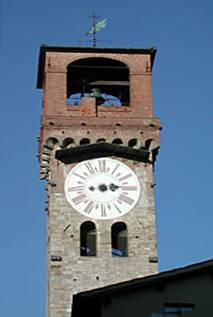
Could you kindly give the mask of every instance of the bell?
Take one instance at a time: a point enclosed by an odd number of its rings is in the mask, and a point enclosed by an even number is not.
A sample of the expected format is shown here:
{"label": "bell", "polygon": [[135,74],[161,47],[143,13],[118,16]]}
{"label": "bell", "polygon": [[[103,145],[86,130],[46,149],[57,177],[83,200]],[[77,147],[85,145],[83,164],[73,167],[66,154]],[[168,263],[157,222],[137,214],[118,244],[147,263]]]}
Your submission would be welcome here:
{"label": "bell", "polygon": [[92,91],[90,95],[92,97],[96,98],[101,97],[101,92],[99,88],[92,88],[91,91]]}

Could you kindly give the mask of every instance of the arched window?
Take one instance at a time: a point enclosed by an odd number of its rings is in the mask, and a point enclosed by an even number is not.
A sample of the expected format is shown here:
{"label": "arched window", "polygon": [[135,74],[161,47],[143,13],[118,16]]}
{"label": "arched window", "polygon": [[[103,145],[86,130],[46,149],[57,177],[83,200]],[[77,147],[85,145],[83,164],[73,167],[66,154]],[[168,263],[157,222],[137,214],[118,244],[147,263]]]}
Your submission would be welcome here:
{"label": "arched window", "polygon": [[127,227],[125,223],[121,222],[117,222],[112,225],[111,232],[112,253],[112,256],[128,256],[128,238]]}
{"label": "arched window", "polygon": [[83,256],[96,256],[96,228],[94,223],[89,221],[82,223],[80,227],[80,255]]}
{"label": "arched window", "polygon": [[82,97],[87,96],[96,97],[97,105],[108,106],[129,106],[129,69],[127,65],[117,60],[106,58],[98,58],[94,57],[92,58],[79,59],[69,64],[67,68],[67,101],[69,105],[80,105]]}

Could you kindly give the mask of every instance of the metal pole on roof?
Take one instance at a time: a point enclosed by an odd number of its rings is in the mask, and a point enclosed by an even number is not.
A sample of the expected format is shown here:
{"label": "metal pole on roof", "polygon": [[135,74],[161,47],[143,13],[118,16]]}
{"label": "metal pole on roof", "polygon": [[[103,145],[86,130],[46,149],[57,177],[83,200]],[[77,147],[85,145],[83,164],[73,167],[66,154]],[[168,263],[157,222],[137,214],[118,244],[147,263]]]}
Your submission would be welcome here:
{"label": "metal pole on roof", "polygon": [[94,11],[92,16],[93,22],[93,47],[96,47],[97,42],[96,33],[96,16]]}
{"label": "metal pole on roof", "polygon": [[[92,24],[88,32],[85,33],[85,36],[92,35],[92,47],[96,47],[98,42],[102,40],[97,40],[97,32],[98,32],[102,29],[106,27],[107,23],[107,18],[102,19],[98,21],[96,20],[101,17],[96,15],[94,11],[93,11],[92,15],[88,17],[91,18],[92,18]],[[78,41],[81,42],[81,40]],[[106,41],[109,42],[111,41]]]}

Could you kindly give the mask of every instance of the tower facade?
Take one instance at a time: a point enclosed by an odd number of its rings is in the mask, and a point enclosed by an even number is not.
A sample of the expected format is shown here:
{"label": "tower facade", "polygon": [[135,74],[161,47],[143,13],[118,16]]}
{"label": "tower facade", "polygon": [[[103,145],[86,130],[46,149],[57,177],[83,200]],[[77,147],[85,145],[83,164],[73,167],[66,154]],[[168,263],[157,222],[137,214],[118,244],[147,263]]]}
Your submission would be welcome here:
{"label": "tower facade", "polygon": [[40,50],[37,88],[43,88],[43,107],[39,143],[40,177],[46,180],[47,199],[45,207],[48,219],[47,251],[47,317],[70,317],[72,306],[72,295],[77,292],[111,284],[151,274],[157,272],[157,258],[153,169],[159,146],[159,138],[160,124],[159,119],[154,117],[152,95],[152,68],[156,51],[155,49],[130,49],[59,47],[42,46]]}

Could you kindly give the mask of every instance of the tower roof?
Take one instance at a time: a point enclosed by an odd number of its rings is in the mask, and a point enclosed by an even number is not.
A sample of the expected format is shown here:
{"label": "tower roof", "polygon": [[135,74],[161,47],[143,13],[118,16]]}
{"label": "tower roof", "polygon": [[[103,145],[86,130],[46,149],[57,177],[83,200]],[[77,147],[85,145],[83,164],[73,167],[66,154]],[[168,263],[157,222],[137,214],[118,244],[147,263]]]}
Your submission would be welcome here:
{"label": "tower roof", "polygon": [[157,50],[153,47],[149,48],[107,48],[87,47],[83,47],[61,46],[55,46],[41,45],[40,50],[39,56],[38,71],[37,84],[37,88],[42,88],[42,81],[44,69],[45,56],[46,52],[51,52],[72,53],[76,53],[74,52],[83,53],[105,53],[124,54],[135,54],[150,55],[151,57],[151,66],[153,66],[155,55]]}

